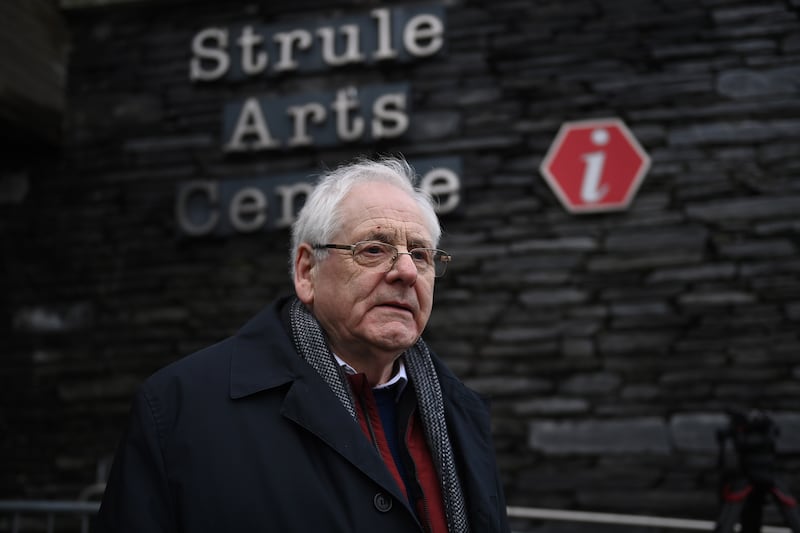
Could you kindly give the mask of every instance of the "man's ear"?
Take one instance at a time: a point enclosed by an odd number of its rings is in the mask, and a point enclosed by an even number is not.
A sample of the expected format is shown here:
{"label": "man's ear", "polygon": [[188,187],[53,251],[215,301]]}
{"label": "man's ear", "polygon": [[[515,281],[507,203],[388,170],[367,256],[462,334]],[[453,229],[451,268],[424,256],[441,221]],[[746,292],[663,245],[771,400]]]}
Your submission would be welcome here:
{"label": "man's ear", "polygon": [[313,249],[306,242],[299,245],[295,263],[295,271],[294,282],[296,295],[303,303],[309,306],[313,304],[314,296],[315,268],[317,264]]}

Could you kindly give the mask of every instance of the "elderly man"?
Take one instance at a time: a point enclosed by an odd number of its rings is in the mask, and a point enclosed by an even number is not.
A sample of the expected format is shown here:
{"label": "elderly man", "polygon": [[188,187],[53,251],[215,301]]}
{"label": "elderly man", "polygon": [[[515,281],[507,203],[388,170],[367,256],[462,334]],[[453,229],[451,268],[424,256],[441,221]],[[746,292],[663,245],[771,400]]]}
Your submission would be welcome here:
{"label": "elderly man", "polygon": [[428,196],[413,187],[413,173],[402,159],[364,160],[342,167],[323,177],[303,207],[293,228],[292,271],[296,296],[280,299],[260,313],[232,337],[165,367],[145,381],[134,402],[129,427],[118,451],[98,518],[100,532],[343,532],[508,532],[505,503],[494,457],[487,409],[479,397],[462,385],[420,339],[431,313],[435,278],[443,274],[451,258],[436,247],[442,231]]}

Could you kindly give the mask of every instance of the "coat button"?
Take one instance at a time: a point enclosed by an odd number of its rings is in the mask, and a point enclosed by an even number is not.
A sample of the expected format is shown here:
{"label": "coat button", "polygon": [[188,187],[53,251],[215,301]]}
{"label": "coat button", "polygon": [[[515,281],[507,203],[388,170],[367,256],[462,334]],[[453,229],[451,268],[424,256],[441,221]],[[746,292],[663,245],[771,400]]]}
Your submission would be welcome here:
{"label": "coat button", "polygon": [[392,500],[391,496],[386,494],[382,492],[376,493],[373,500],[375,508],[380,512],[385,513],[391,510],[392,506]]}

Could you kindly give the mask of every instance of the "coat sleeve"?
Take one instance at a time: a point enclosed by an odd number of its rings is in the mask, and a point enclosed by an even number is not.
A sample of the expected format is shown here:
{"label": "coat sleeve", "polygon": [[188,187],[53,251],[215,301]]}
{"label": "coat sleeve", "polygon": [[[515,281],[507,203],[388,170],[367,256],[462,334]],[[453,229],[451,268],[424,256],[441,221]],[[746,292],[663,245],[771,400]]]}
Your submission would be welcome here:
{"label": "coat sleeve", "polygon": [[132,406],[127,429],[117,451],[97,518],[96,531],[100,533],[172,533],[176,531],[173,508],[162,449],[163,431],[159,424],[162,420],[159,408],[160,404],[145,384],[138,392]]}

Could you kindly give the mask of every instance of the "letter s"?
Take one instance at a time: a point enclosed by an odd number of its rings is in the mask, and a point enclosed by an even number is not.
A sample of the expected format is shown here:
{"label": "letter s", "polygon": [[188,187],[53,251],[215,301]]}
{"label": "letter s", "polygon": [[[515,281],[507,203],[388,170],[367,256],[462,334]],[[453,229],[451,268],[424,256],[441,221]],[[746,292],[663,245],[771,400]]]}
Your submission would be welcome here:
{"label": "letter s", "polygon": [[[193,56],[190,62],[190,81],[209,81],[217,79],[225,75],[230,66],[230,58],[226,49],[228,45],[228,30],[217,28],[206,28],[196,34],[192,41],[192,48]],[[211,65],[206,64],[210,61]]]}
{"label": "letter s", "polygon": [[388,93],[381,96],[374,101],[372,112],[373,116],[372,123],[372,135],[374,139],[398,137],[404,133],[408,129],[409,123],[409,119],[406,113],[406,94],[402,93]]}

